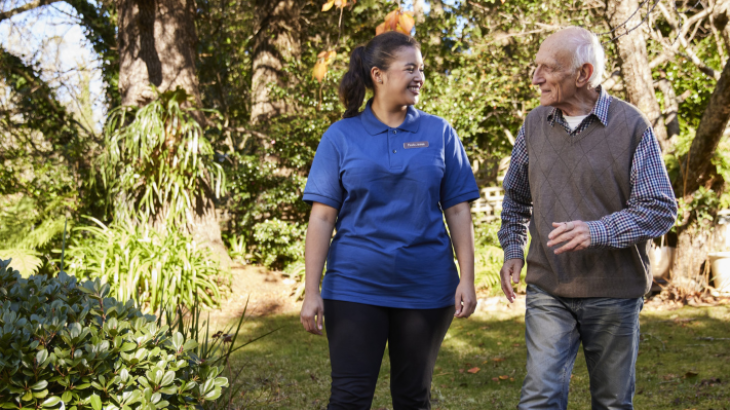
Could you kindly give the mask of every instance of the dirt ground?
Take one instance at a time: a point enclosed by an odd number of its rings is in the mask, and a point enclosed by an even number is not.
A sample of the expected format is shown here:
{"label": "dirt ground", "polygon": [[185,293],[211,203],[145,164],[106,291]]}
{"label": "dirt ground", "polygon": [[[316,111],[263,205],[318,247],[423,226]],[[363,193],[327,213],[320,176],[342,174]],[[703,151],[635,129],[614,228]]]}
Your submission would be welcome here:
{"label": "dirt ground", "polygon": [[[259,317],[285,313],[299,312],[301,305],[301,301],[295,301],[293,295],[299,284],[281,273],[276,271],[269,271],[262,267],[245,265],[235,265],[232,270],[232,289],[218,309],[210,311],[211,319],[217,322],[223,322],[240,316],[246,307],[246,317]],[[514,304],[509,304],[504,297],[491,297],[484,295],[478,295],[478,310],[506,312],[523,312],[525,308],[525,296],[520,294]]]}
{"label": "dirt ground", "polygon": [[[299,312],[301,305],[301,301],[295,301],[294,294],[299,283],[285,276],[280,272],[267,270],[263,267],[247,265],[235,265],[232,270],[232,289],[218,309],[209,311],[212,321],[221,323],[240,317],[246,307],[246,317],[259,317],[287,313]],[[485,294],[478,294],[478,311],[509,313],[522,313],[525,309],[525,296],[520,294],[514,304],[509,304],[504,296],[489,296]],[[665,299],[658,295],[646,301],[644,311],[659,311],[680,309],[685,304]],[[724,297],[711,304],[726,304],[730,302],[730,298]],[[704,306],[705,304],[690,303],[690,305]]]}

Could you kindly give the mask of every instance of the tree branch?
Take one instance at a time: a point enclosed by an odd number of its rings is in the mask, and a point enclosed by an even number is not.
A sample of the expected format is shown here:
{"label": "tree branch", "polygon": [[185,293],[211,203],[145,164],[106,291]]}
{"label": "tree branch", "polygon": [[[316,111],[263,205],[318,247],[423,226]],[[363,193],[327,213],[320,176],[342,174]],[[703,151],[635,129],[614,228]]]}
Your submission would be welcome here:
{"label": "tree branch", "polygon": [[691,25],[700,21],[702,19],[694,19],[701,14],[706,17],[710,14],[711,10],[709,8],[687,20],[680,30],[677,27],[677,22],[664,6],[661,2],[657,5],[667,21],[676,32],[679,31],[677,38],[680,44],[684,49],[684,53],[674,43],[670,43],[656,30],[650,29],[649,33],[652,38],[663,46],[664,52],[651,61],[649,65],[652,69],[661,64],[672,59],[675,55],[679,55],[690,61],[703,73],[718,81],[720,77],[720,73],[714,70],[701,60],[697,55],[690,47],[685,37],[688,30]]}
{"label": "tree branch", "polygon": [[681,183],[675,186],[675,193],[682,196],[693,193],[701,186],[712,184],[718,176],[712,160],[719,143],[730,121],[730,60],[725,66],[702,117],[688,154],[681,161],[682,174],[686,177],[687,184],[684,188]]}
{"label": "tree branch", "polygon": [[15,15],[43,6],[57,2],[63,0],[35,0],[22,6],[0,13],[0,22],[9,18]]}

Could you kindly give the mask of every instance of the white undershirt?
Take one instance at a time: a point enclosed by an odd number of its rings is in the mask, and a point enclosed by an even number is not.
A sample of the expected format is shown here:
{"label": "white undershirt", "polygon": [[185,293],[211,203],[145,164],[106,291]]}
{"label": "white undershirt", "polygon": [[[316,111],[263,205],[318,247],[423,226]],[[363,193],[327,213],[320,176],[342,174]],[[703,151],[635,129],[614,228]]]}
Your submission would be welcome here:
{"label": "white undershirt", "polygon": [[574,131],[588,115],[576,116],[571,116],[563,115],[563,117],[566,121],[571,131]]}

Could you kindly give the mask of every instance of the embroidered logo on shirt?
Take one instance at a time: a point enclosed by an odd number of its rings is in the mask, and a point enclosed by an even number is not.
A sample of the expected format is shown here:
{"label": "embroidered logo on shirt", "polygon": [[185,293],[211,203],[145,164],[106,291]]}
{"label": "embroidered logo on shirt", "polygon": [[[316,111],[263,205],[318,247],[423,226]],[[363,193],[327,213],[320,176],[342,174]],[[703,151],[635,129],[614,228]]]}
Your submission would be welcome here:
{"label": "embroidered logo on shirt", "polygon": [[419,141],[415,142],[407,142],[403,144],[404,149],[421,148],[429,147],[429,142],[427,141]]}

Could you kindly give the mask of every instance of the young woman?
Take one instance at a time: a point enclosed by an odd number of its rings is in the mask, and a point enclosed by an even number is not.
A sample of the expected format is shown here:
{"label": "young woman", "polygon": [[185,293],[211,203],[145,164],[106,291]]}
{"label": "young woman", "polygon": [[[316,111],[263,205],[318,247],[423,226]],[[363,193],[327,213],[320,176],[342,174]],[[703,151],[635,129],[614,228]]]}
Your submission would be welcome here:
{"label": "young woman", "polygon": [[[358,47],[352,52],[349,69],[340,84],[340,97],[346,108],[344,119],[333,124],[323,136],[315,156],[303,197],[312,207],[306,239],[306,291],[301,313],[301,322],[307,331],[321,336],[324,315],[332,367],[330,410],[370,410],[386,342],[389,348],[391,368],[391,392],[394,410],[430,409],[430,384],[438,351],[453,317],[467,318],[477,306],[474,285],[474,241],[469,202],[480,197],[464,148],[452,127],[444,120],[415,109],[425,79],[419,43],[409,36],[390,31],[372,39],[367,45]],[[375,93],[363,112],[358,112],[364,100],[367,88]],[[326,257],[327,269],[320,294],[319,285]],[[452,242],[459,262],[461,279],[455,266]],[[444,214],[451,234],[449,238],[443,222]],[[335,226],[337,232],[330,246],[330,239]]]}

